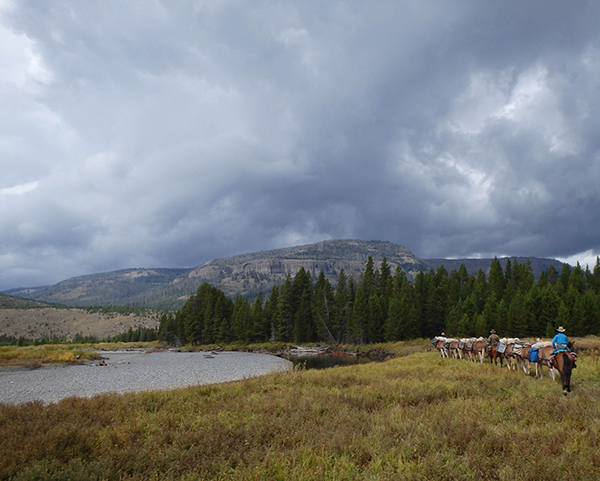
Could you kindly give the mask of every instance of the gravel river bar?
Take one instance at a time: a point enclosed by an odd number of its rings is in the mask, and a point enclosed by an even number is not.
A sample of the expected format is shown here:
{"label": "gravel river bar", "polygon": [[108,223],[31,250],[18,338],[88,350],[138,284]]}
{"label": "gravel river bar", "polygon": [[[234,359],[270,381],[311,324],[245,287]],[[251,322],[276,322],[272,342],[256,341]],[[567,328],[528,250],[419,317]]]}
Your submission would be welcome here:
{"label": "gravel river bar", "polygon": [[284,371],[292,367],[292,362],[275,356],[264,354],[236,352],[162,352],[121,351],[117,352],[102,352],[103,360],[80,365],[46,366],[31,370],[25,368],[0,370],[0,403],[17,404],[37,400],[48,404],[72,396],[87,397],[106,392],[122,392],[153,390],[162,390],[188,386],[229,382],[262,375],[276,371]]}

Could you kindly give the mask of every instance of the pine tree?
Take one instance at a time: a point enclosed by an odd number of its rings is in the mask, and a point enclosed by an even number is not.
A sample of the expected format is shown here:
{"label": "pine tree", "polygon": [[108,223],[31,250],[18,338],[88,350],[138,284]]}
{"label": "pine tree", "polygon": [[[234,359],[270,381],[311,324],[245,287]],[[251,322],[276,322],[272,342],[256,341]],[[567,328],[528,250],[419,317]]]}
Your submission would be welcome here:
{"label": "pine tree", "polygon": [[560,274],[559,280],[563,287],[566,292],[568,289],[569,284],[569,280],[571,273],[571,268],[568,264],[564,263],[562,267]]}
{"label": "pine tree", "polygon": [[427,304],[430,282],[433,276],[431,275],[425,275],[422,269],[415,275],[415,292],[417,301],[418,317],[418,323],[420,327],[420,337],[427,338],[431,338],[440,334],[440,327],[430,320],[428,316]]}
{"label": "pine tree", "polygon": [[387,261],[387,257],[384,257],[381,263],[379,276],[377,288],[377,295],[382,299],[389,299],[392,289],[392,281],[391,268]]}
{"label": "pine tree", "polygon": [[597,255],[595,265],[592,274],[592,279],[591,286],[595,294],[600,295],[600,257],[598,256]]}
{"label": "pine tree", "polygon": [[528,327],[526,324],[527,317],[525,313],[524,297],[521,291],[519,289],[513,297],[508,308],[507,319],[507,327],[506,325],[507,332],[510,337],[524,337],[527,333]]}
{"label": "pine tree", "polygon": [[362,278],[360,283],[364,291],[367,298],[368,298],[375,292],[376,286],[375,279],[374,264],[371,256],[369,256],[363,273]]}
{"label": "pine tree", "polygon": [[253,341],[258,342],[264,342],[268,340],[270,335],[270,323],[268,317],[265,315],[263,303],[263,296],[262,291],[259,291],[257,296],[252,304],[250,316],[251,318],[252,328],[250,334]]}
{"label": "pine tree", "polygon": [[278,299],[277,312],[275,319],[275,324],[276,340],[283,342],[292,342],[292,333],[294,322],[294,317],[295,311],[292,296],[293,294],[291,276],[288,274],[281,289],[280,294]]}
{"label": "pine tree", "polygon": [[491,262],[490,269],[488,279],[488,285],[489,291],[494,293],[497,300],[504,298],[505,284],[505,280],[501,265],[496,256]]}
{"label": "pine tree", "polygon": [[279,293],[280,289],[278,285],[274,285],[268,298],[265,303],[264,309],[263,311],[264,321],[266,328],[267,339],[274,343],[277,339],[277,332],[276,328],[278,316]]}
{"label": "pine tree", "polygon": [[351,305],[350,292],[347,278],[343,269],[341,269],[338,276],[338,281],[335,291],[332,333],[338,343],[348,339],[348,326],[351,315]]}
{"label": "pine tree", "polygon": [[292,285],[293,323],[293,338],[296,343],[312,340],[315,332],[312,310],[313,288],[310,274],[302,266],[295,276]]}
{"label": "pine tree", "polygon": [[583,294],[585,290],[585,285],[584,274],[578,261],[575,267],[574,267],[569,276],[567,284],[567,291],[570,285],[576,290],[579,295]]}
{"label": "pine tree", "polygon": [[313,315],[316,326],[317,335],[320,340],[327,342],[335,343],[336,342],[332,332],[335,313],[335,296],[334,291],[330,283],[326,278],[323,270],[321,270],[314,288],[314,298]]}
{"label": "pine tree", "polygon": [[367,294],[361,282],[357,288],[354,301],[349,331],[351,342],[358,344],[363,344],[365,337],[365,325],[370,315]]}
{"label": "pine tree", "polygon": [[231,326],[232,335],[233,339],[247,342],[252,336],[252,328],[251,309],[247,299],[237,295],[233,307],[233,314]]}

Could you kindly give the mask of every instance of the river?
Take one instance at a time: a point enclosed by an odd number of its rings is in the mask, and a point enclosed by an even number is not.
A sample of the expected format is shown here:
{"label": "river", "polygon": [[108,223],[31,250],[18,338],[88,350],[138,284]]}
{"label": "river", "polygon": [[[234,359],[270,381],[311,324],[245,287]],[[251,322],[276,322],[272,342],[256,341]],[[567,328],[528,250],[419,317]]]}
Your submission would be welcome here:
{"label": "river", "polygon": [[292,367],[292,362],[272,355],[238,352],[162,352],[102,352],[104,360],[87,363],[80,365],[45,366],[32,370],[22,368],[0,370],[0,403],[17,404],[37,400],[47,403],[56,402],[64,398],[74,396],[87,397],[106,392],[120,392],[170,389],[180,387],[228,382],[262,375],[276,371],[283,371]]}

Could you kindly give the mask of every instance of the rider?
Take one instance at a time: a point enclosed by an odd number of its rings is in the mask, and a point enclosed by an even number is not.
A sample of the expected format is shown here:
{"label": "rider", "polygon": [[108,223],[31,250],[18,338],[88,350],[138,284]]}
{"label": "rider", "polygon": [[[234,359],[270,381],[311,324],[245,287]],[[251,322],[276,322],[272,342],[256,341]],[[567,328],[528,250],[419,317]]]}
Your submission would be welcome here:
{"label": "rider", "polygon": [[[553,337],[552,341],[552,345],[555,353],[559,351],[571,351],[569,347],[569,342],[568,337],[564,334],[565,330],[561,325],[557,330],[557,334]],[[576,368],[575,363],[573,363],[573,368]]]}
{"label": "rider", "polygon": [[500,339],[495,330],[493,328],[490,332],[490,336],[488,337],[488,341],[490,345],[496,344],[498,343]]}
{"label": "rider", "polygon": [[500,339],[495,330],[493,328],[490,332],[490,336],[488,338],[488,352],[489,352],[492,346],[498,343]]}

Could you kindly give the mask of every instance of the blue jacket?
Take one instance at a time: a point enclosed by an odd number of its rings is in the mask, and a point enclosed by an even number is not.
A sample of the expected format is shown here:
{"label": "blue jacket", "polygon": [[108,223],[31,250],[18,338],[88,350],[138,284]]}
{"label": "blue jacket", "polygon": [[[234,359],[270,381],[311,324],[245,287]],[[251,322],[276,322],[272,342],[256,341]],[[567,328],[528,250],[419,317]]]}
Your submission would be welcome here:
{"label": "blue jacket", "polygon": [[563,333],[557,333],[552,340],[552,345],[554,349],[558,349],[557,345],[562,344],[566,345],[567,346],[569,342],[567,336]]}

